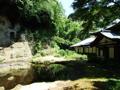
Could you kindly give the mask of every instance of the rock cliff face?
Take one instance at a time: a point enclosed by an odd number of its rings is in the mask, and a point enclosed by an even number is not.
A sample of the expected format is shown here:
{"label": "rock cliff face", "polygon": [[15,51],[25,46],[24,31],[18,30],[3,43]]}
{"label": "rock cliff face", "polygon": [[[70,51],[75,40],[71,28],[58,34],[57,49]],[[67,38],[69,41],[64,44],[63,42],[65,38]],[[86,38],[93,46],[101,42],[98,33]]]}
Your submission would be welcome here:
{"label": "rock cliff face", "polygon": [[30,50],[28,42],[24,40],[20,40],[22,39],[22,34],[18,32],[20,32],[20,25],[18,23],[13,26],[12,26],[11,22],[7,19],[8,18],[4,16],[0,16],[0,61],[8,62],[9,61],[13,61],[24,60],[28,60],[32,57],[31,50]]}
{"label": "rock cliff face", "polygon": [[32,57],[31,50],[29,46],[28,42],[15,42],[15,43],[8,47],[1,47],[0,52],[1,60],[4,60],[0,62],[10,62],[17,61],[15,62],[19,61],[23,61],[28,62],[30,61]]}
{"label": "rock cliff face", "polygon": [[1,70],[0,71],[0,87],[3,87],[8,90],[12,88],[18,84],[28,84],[32,82],[34,78],[33,76],[33,72],[31,68],[29,63],[25,62],[27,63],[23,62],[15,62],[13,63],[14,62],[7,64],[2,64],[3,66],[0,65]]}
{"label": "rock cliff face", "polygon": [[[18,34],[18,36],[20,36],[18,32],[20,29],[20,25],[18,24],[13,27],[11,27],[11,25],[10,21],[6,18],[2,16],[0,16],[0,87],[4,87],[4,88],[8,90],[12,88],[18,84],[27,84],[32,82],[34,78],[33,75],[33,71],[31,67],[30,61],[32,57],[32,55],[31,50],[27,41],[17,41],[15,40]],[[0,89],[1,90],[1,88]]]}
{"label": "rock cliff face", "polygon": [[7,88],[5,89],[10,89],[14,87],[15,85],[20,84],[28,84],[32,82],[34,78],[33,71],[31,67],[30,61],[32,56],[31,51],[29,47],[28,42],[17,42],[13,44],[9,47],[1,47],[0,53],[1,59],[4,61],[1,61],[0,66],[0,88],[1,86]]}
{"label": "rock cliff face", "polygon": [[1,54],[0,52],[1,57],[5,60],[1,62],[0,67],[0,87],[2,86],[6,88],[6,89],[10,89],[14,87],[15,85],[20,84],[28,84],[32,82],[34,78],[33,71],[31,67],[30,61],[32,56],[30,49],[27,42],[17,42],[11,46],[6,48],[3,48],[0,50]]}
{"label": "rock cliff face", "polygon": [[8,45],[12,44],[13,41],[16,41],[16,39],[19,35],[18,36],[18,31],[20,31],[20,25],[19,24],[15,24],[14,27],[9,20],[8,21],[7,17],[3,16],[0,16],[0,46],[5,47],[6,46],[10,46]]}

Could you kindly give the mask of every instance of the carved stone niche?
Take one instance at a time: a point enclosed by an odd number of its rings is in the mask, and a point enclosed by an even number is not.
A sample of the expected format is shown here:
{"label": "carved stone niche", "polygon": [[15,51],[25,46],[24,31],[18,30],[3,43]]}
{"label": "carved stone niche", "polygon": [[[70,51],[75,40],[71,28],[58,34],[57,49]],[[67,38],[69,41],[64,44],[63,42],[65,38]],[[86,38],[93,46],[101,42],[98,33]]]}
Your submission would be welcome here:
{"label": "carved stone niche", "polygon": [[20,28],[19,24],[16,24],[12,29],[11,27],[11,23],[10,22],[6,17],[0,16],[0,46],[6,46],[11,44],[11,42],[15,41],[16,37],[17,37],[17,33],[20,29]]}

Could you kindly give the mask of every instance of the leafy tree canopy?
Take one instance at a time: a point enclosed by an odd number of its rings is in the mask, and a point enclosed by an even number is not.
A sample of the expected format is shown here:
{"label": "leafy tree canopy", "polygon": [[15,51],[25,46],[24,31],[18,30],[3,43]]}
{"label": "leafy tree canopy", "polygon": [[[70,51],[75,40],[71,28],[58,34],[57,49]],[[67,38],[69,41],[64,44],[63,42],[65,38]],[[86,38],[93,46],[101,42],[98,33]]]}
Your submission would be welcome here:
{"label": "leafy tree canopy", "polygon": [[7,17],[13,24],[13,25],[18,22],[19,23],[20,23],[23,28],[21,29],[26,30],[27,28],[27,36],[29,40],[30,41],[32,42],[34,50],[34,53],[38,52],[44,45],[41,44],[46,44],[50,45],[52,42],[53,46],[52,44],[53,48],[56,45],[63,49],[68,49],[70,46],[71,45],[80,41],[80,38],[83,37],[80,33],[82,28],[80,22],[72,21],[72,20],[65,17],[64,14],[63,9],[60,3],[56,0],[1,0],[0,3],[0,15],[3,15]]}
{"label": "leafy tree canopy", "polygon": [[18,0],[18,2],[17,2],[19,10],[22,12],[21,15],[23,19],[22,18],[23,22],[22,22],[25,26],[30,27],[34,29],[35,28],[39,28],[41,25],[41,28],[44,28],[48,30],[49,29],[53,29],[55,26],[54,25],[56,17],[55,18],[56,14],[61,14],[62,12],[61,7],[60,9],[60,4],[55,0]]}
{"label": "leafy tree canopy", "polygon": [[91,31],[98,29],[96,28],[100,28],[103,27],[107,25],[114,20],[120,17],[120,0],[74,0],[73,4],[72,5],[75,11],[74,13],[69,16],[70,17],[74,20],[78,20],[83,21],[82,27],[83,25],[84,29],[82,33],[85,33],[86,35],[87,36],[89,32],[89,31],[93,30]]}
{"label": "leafy tree canopy", "polygon": [[40,29],[40,28],[48,30],[50,29],[54,29],[55,27],[56,20],[54,20],[60,16],[62,16],[63,13],[60,5],[57,0],[1,0],[0,3],[0,15],[3,15],[8,17],[10,21],[14,23],[19,22],[25,27],[35,30],[36,29]]}

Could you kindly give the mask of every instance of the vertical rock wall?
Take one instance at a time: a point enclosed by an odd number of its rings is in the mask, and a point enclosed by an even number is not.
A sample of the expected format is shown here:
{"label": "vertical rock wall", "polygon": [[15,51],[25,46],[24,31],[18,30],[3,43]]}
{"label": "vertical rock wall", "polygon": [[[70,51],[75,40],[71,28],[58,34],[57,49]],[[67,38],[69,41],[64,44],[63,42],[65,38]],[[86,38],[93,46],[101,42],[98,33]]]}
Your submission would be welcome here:
{"label": "vertical rock wall", "polygon": [[[32,57],[32,55],[31,50],[27,41],[14,41],[14,38],[16,38],[18,34],[17,32],[20,30],[20,26],[21,25],[17,24],[13,27],[11,27],[11,24],[7,18],[0,16],[0,87],[4,87],[7,90],[9,90],[18,84],[27,84],[32,82],[34,78],[33,71],[31,67],[31,65],[30,61]],[[12,35],[10,34],[12,31]],[[12,40],[11,38],[12,36]]]}

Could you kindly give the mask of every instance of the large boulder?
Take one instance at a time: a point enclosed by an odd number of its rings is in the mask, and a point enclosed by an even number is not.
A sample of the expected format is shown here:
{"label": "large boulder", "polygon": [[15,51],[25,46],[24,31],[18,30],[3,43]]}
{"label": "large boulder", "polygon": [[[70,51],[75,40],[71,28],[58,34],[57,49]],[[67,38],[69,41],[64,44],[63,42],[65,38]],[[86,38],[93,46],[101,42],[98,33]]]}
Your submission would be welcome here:
{"label": "large boulder", "polygon": [[34,79],[34,75],[33,70],[32,70],[30,61],[32,57],[31,51],[29,46],[28,42],[17,42],[8,47],[3,47],[0,51],[1,51],[0,56],[3,56],[4,58],[4,59],[0,64],[0,87],[4,88],[9,90],[10,89],[14,87],[18,84],[28,84],[32,83]]}
{"label": "large boulder", "polygon": [[33,82],[34,78],[34,74],[32,69],[30,63],[26,62],[21,62],[23,61],[19,62],[15,62],[9,63],[0,64],[0,69],[1,67],[0,72],[0,87],[4,87],[6,89],[10,89],[14,87],[18,84],[29,84]]}

